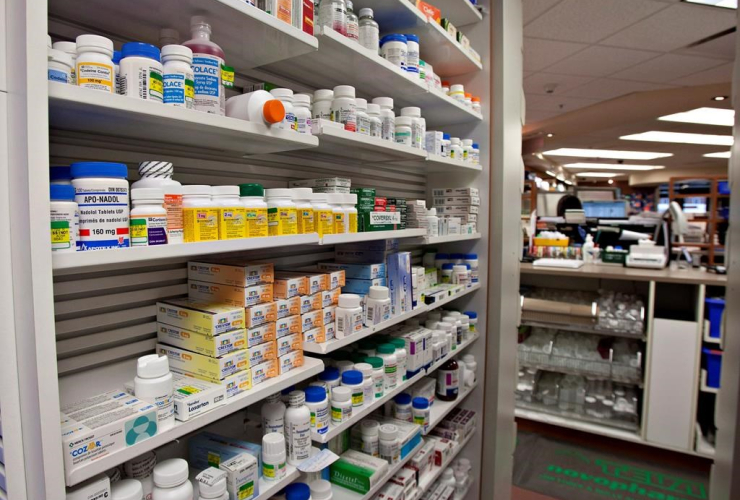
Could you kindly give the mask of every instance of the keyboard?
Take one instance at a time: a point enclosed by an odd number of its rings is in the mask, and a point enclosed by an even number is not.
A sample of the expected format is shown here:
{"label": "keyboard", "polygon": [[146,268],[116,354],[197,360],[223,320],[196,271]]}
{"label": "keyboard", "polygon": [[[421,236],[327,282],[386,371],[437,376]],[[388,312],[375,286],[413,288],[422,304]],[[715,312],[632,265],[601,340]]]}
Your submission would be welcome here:
{"label": "keyboard", "polygon": [[581,260],[564,259],[546,258],[541,258],[533,262],[533,267],[549,267],[562,268],[577,269],[583,266],[584,262]]}

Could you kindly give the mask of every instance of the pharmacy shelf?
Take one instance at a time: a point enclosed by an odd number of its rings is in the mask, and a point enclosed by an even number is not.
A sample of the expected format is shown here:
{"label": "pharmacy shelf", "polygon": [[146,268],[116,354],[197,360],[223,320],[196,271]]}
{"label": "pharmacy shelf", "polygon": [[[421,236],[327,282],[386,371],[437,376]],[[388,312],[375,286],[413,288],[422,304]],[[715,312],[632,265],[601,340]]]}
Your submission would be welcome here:
{"label": "pharmacy shelf", "polygon": [[385,392],[383,397],[376,399],[370,404],[353,411],[351,418],[339,424],[331,423],[327,433],[323,434],[319,434],[312,430],[312,441],[320,443],[326,443],[341,433],[360,422],[363,419],[374,411],[393,399],[397,395],[405,391],[413,386],[417,382],[428,374],[422,370],[420,373],[396,386],[393,390]]}
{"label": "pharmacy shelf", "polygon": [[358,2],[358,6],[363,7],[369,7],[373,8],[374,16],[379,25],[382,34],[393,33],[406,33],[409,28],[416,27],[425,27],[428,23],[426,16],[416,8],[415,3],[408,0],[366,0],[363,2]]}
{"label": "pharmacy shelf", "polygon": [[409,229],[386,231],[373,231],[354,233],[333,234],[322,236],[321,245],[331,245],[353,243],[369,241],[404,238],[415,238],[420,237],[426,234],[426,229],[420,228]]}
{"label": "pharmacy shelf", "polygon": [[527,320],[522,320],[520,326],[539,327],[543,328],[556,329],[571,332],[575,332],[591,334],[612,337],[619,337],[645,341],[647,337],[643,334],[637,335],[627,332],[603,330],[599,330],[586,325],[566,324]]}
{"label": "pharmacy shelf", "polygon": [[286,463],[286,474],[284,478],[276,481],[270,480],[266,480],[264,476],[260,475],[259,480],[259,494],[250,500],[267,500],[275,496],[287,486],[300,477],[301,472],[296,467]]}
{"label": "pharmacy shelf", "polygon": [[92,251],[63,253],[52,253],[52,262],[54,270],[71,269],[78,269],[115,264],[141,262],[182,257],[191,257],[221,253],[314,244],[319,244],[318,234],[312,234],[240,239],[166,245]]}
{"label": "pharmacy shelf", "polygon": [[566,417],[559,416],[519,407],[518,402],[514,412],[516,417],[567,428],[627,441],[640,443],[644,441],[637,432],[624,430],[593,422],[589,422]]}
{"label": "pharmacy shelf", "polygon": [[433,5],[441,10],[441,17],[449,19],[454,26],[458,28],[481,21],[483,17],[478,8],[469,0],[434,0]]}
{"label": "pharmacy shelf", "polygon": [[177,29],[183,41],[190,38],[190,18],[194,15],[203,15],[212,28],[212,40],[224,50],[226,63],[240,72],[277,61],[317,51],[318,43],[314,37],[241,0],[157,0],[156,4],[148,0],[128,0],[124,2],[111,2],[107,0],[65,0],[49,3],[49,17],[83,26],[94,27],[94,32],[102,34],[115,33],[119,39],[147,42],[159,46],[159,29],[164,27]]}
{"label": "pharmacy shelf", "polygon": [[437,398],[436,397],[434,403],[430,409],[430,421],[428,429],[425,434],[428,434],[437,425],[472,392],[478,386],[478,380],[470,388],[466,387],[465,390],[459,392],[457,399],[453,401],[442,401]]}
{"label": "pharmacy shelf", "polygon": [[[380,56],[375,52],[367,49],[329,28],[324,27],[315,35],[319,41],[319,50],[290,60],[280,61],[265,67],[264,70],[286,78],[298,81],[315,88],[330,88],[342,84],[355,86],[357,97],[366,98],[369,102],[376,97],[392,97],[394,101],[394,108],[398,114],[401,107],[416,106],[421,108],[429,130],[442,125],[472,122],[481,120],[482,116],[438,89],[430,87],[415,74],[406,72]],[[409,4],[409,8],[416,12],[416,8]],[[398,7],[399,0],[392,0]]]}
{"label": "pharmacy shelf", "polygon": [[[476,165],[465,161],[452,159],[448,157],[443,157],[438,155],[430,154],[427,158],[424,168],[429,172],[439,172],[450,173],[451,171],[458,172],[482,172],[482,167],[480,164]],[[474,113],[471,109],[470,113]]]}
{"label": "pharmacy shelf", "polygon": [[430,21],[426,26],[409,28],[407,32],[419,35],[420,54],[422,59],[427,63],[431,64],[435,73],[445,80],[449,80],[454,77],[482,70],[482,64],[474,59],[471,54],[436,22]]}
{"label": "pharmacy shelf", "polygon": [[701,368],[700,388],[701,392],[709,393],[714,394],[719,394],[719,388],[711,387],[707,385],[707,370]]}
{"label": "pharmacy shelf", "polygon": [[431,365],[429,369],[426,370],[426,373],[429,374],[435,371],[443,365],[449,360],[454,358],[475,341],[479,338],[479,334],[475,332],[472,336],[457,346],[455,350],[449,353],[443,358]]}
{"label": "pharmacy shelf", "polygon": [[268,380],[250,390],[226,400],[226,403],[185,422],[177,421],[174,427],[137,444],[119,450],[66,474],[66,486],[72,486],[140,455],[200,429],[223,418],[264,399],[268,396],[315,376],[322,372],[324,368],[323,362],[314,358],[306,357],[303,366],[283,375]]}
{"label": "pharmacy shelf", "polygon": [[342,348],[364,338],[379,332],[404,321],[443,306],[463,296],[480,289],[480,284],[475,284],[470,287],[462,289],[453,294],[452,293],[443,299],[429,305],[423,304],[412,310],[402,314],[393,317],[387,321],[371,327],[364,328],[356,333],[340,339],[334,339],[323,343],[304,342],[303,347],[304,351],[316,354],[324,355]]}
{"label": "pharmacy shelf", "polygon": [[363,494],[332,484],[332,496],[333,500],[371,500],[375,495],[388,481],[392,477],[423,447],[423,442],[421,442],[402,459],[397,463],[392,465],[384,477],[366,493]]}
{"label": "pharmacy shelf", "polygon": [[[626,385],[632,385],[643,388],[643,374],[641,370],[639,376],[629,377],[611,373],[602,373],[595,370],[591,371],[573,365],[569,366],[559,366],[556,364],[541,363],[524,360],[519,355],[517,360],[519,367],[531,369],[585,377],[600,380],[606,380]],[[554,356],[555,360],[559,359],[563,362],[582,363],[587,365],[590,363],[595,366],[604,365],[609,365],[609,361],[598,361],[560,356]],[[627,369],[632,368],[624,365],[619,365],[617,368]],[[610,369],[615,368],[611,365]]]}
{"label": "pharmacy shelf", "polygon": [[317,147],[318,138],[293,131],[269,128],[262,124],[170,106],[159,103],[53,82],[49,82],[49,122],[52,129],[90,134],[119,142],[123,139],[142,141],[148,144],[155,142],[168,147],[178,146],[183,151],[199,151],[201,155],[207,150],[236,157],[283,152]]}
{"label": "pharmacy shelf", "polygon": [[481,233],[473,233],[471,234],[456,234],[443,236],[431,237],[423,237],[423,244],[428,245],[432,245],[463,241],[473,240],[477,240],[481,238]]}
{"label": "pharmacy shelf", "polygon": [[417,487],[421,490],[422,495],[429,489],[442,474],[444,470],[450,466],[457,456],[473,437],[475,433],[471,432],[461,443],[457,445],[448,458],[439,466],[434,465],[429,473],[423,475],[420,479]]}

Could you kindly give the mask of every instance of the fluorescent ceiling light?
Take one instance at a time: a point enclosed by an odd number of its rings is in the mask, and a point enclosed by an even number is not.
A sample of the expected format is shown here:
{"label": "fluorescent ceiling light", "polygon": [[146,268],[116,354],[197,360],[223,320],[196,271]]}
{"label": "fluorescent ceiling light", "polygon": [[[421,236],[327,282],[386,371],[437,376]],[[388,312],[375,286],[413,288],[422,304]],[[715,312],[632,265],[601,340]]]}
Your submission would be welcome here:
{"label": "fluorescent ceiling light", "polygon": [[615,173],[597,172],[587,172],[583,173],[578,173],[575,175],[579,177],[610,178],[615,177],[619,175],[620,174]]}
{"label": "fluorescent ceiling light", "polygon": [[713,158],[724,158],[729,159],[730,157],[731,152],[729,151],[725,151],[727,152],[721,152],[705,154],[703,155],[704,157]]}
{"label": "fluorescent ceiling light", "polygon": [[644,152],[640,151],[628,151],[610,150],[590,149],[568,148],[562,148],[545,152],[544,155],[578,157],[608,159],[644,160],[649,160],[673,156],[673,153]]}
{"label": "fluorescent ceiling light", "polygon": [[623,136],[619,139],[626,140],[672,143],[680,143],[691,144],[708,145],[731,146],[733,143],[733,137],[729,135],[720,135],[702,134],[656,131],[649,131],[641,133]]}
{"label": "fluorescent ceiling light", "polygon": [[657,119],[663,121],[722,126],[726,126],[730,127],[734,125],[734,118],[735,114],[734,110],[728,109],[723,109],[707,107],[703,107],[688,111],[660,117]]}
{"label": "fluorescent ceiling light", "polygon": [[555,172],[549,171],[544,172],[548,175],[552,177],[556,177],[557,174]]}
{"label": "fluorescent ceiling light", "polygon": [[737,9],[738,4],[738,0],[682,0],[688,3],[692,3],[696,4],[705,5],[730,9]]}
{"label": "fluorescent ceiling light", "polygon": [[663,169],[666,167],[659,165],[647,165],[625,164],[615,164],[593,163],[574,163],[562,165],[566,168],[571,169],[585,169],[608,170],[637,171],[645,171]]}

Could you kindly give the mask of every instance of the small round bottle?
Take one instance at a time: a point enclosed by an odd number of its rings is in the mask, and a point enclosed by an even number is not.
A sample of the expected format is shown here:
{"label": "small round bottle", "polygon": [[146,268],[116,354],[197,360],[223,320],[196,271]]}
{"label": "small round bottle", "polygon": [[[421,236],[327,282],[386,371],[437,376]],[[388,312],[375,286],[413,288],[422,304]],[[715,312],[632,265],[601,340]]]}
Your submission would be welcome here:
{"label": "small round bottle", "polygon": [[76,37],[76,46],[77,56],[75,61],[76,65],[75,71],[77,86],[109,93],[115,93],[115,72],[112,59],[114,50],[113,43],[110,39],[98,35],[86,34]]}
{"label": "small round bottle", "polygon": [[79,239],[79,210],[77,202],[75,202],[75,189],[69,184],[56,184],[52,183],[50,186],[50,211],[52,252],[76,252]]}
{"label": "small round bottle", "polygon": [[398,429],[396,425],[390,424],[384,424],[379,426],[379,452],[380,458],[385,460],[392,465],[398,463],[400,460],[400,445],[398,437]]}
{"label": "small round bottle", "polygon": [[311,500],[332,500],[333,496],[333,491],[332,486],[330,482],[326,480],[319,479],[313,481],[309,484],[311,496]]}
{"label": "small round bottle", "polygon": [[225,474],[219,469],[214,466],[204,470],[196,476],[196,484],[198,491],[198,498],[201,500],[229,500],[229,494],[227,490],[227,479]]}
{"label": "small round bottle", "polygon": [[382,138],[382,122],[380,116],[380,112],[381,110],[379,104],[367,103],[367,112],[370,122],[370,136],[376,138]]}
{"label": "small round bottle", "polygon": [[454,472],[452,468],[449,467],[444,470],[442,475],[440,479],[439,478],[440,483],[450,487],[455,488],[456,482],[454,476]]}
{"label": "small round bottle", "polygon": [[133,207],[130,212],[130,238],[131,246],[154,246],[167,244],[168,240],[167,231],[167,211],[164,207],[165,196],[163,190],[159,188],[138,188],[131,190],[131,201]]}
{"label": "small round bottle", "polygon": [[375,400],[383,397],[385,390],[385,372],[384,361],[382,358],[375,356],[370,356],[365,358],[364,362],[370,364],[373,368],[373,380],[375,389]]}
{"label": "small round bottle", "polygon": [[121,479],[111,484],[111,500],[142,500],[144,497],[144,491],[141,482],[135,479]]}
{"label": "small round bottle", "polygon": [[139,42],[128,42],[123,44],[121,52],[122,57],[119,65],[120,77],[120,94],[131,97],[163,103],[163,67],[161,62],[160,49],[150,44]]}
{"label": "small round bottle", "polygon": [[312,108],[312,118],[315,120],[322,119],[331,121],[331,116],[332,102],[334,98],[334,94],[333,90],[327,89],[319,89],[314,92]]}
{"label": "small round bottle", "polygon": [[285,434],[285,418],[286,406],[282,401],[280,393],[276,393],[266,397],[266,402],[262,405],[261,412],[263,434],[274,433]]}
{"label": "small round bottle", "polygon": [[152,500],[192,500],[193,496],[193,488],[192,483],[188,480],[189,474],[188,463],[185,459],[175,458],[160,462],[155,467],[153,473],[154,487],[152,493]]}
{"label": "small round bottle", "polygon": [[218,225],[218,211],[211,198],[212,186],[202,185],[187,185],[183,187],[183,241],[186,243],[190,242],[209,241],[218,240],[219,236]]}
{"label": "small round bottle", "polygon": [[353,408],[358,408],[364,405],[363,375],[361,371],[352,369],[354,370],[348,370],[342,373],[342,386],[349,388],[352,392],[352,402]]}
{"label": "small round bottle", "polygon": [[212,202],[218,211],[219,223],[219,239],[223,240],[238,239],[245,238],[247,229],[245,215],[246,212],[240,199],[240,186],[232,185],[224,186],[212,186]]}
{"label": "small round bottle", "polygon": [[306,135],[312,135],[312,124],[311,101],[311,96],[307,94],[293,94],[293,104],[296,123],[296,130],[300,133]]}
{"label": "small round bottle", "polygon": [[293,103],[293,92],[291,89],[283,88],[278,88],[270,90],[270,94],[282,102],[285,109],[285,116],[281,123],[280,129],[289,130],[297,131],[297,123]]}
{"label": "small round bottle", "polygon": [[332,101],[331,110],[331,120],[338,123],[342,123],[346,131],[357,132],[357,120],[355,98],[355,88],[348,85],[340,85],[333,88],[333,93],[334,97]]}
{"label": "small round bottle", "polygon": [[[381,323],[391,319],[391,301],[389,297],[389,289],[384,286],[370,286],[368,290],[365,306],[366,311],[365,318],[365,326],[370,327]],[[374,355],[374,347],[373,352]]]}
{"label": "small round bottle", "polygon": [[309,486],[305,483],[295,482],[285,487],[285,500],[312,500]]}
{"label": "small round bottle", "polygon": [[293,196],[293,200],[296,206],[297,216],[297,228],[298,234],[308,234],[316,232],[315,223],[315,216],[313,206],[311,202],[312,194],[312,188],[291,188]]}
{"label": "small round bottle", "polygon": [[297,217],[297,213],[296,206],[292,199],[292,190],[285,188],[265,189],[268,208],[268,231],[270,236],[275,236],[294,235],[298,234]]}
{"label": "small round bottle", "polygon": [[340,193],[327,193],[327,204],[332,208],[332,212],[334,223],[334,234],[341,234],[346,233],[345,213],[341,206],[344,199],[344,195]]}
{"label": "small round bottle", "polygon": [[190,48],[180,45],[166,45],[162,47],[161,55],[163,66],[164,92],[164,97],[163,102],[167,105],[189,109],[194,109],[194,75],[192,67],[193,54]]}
{"label": "small round bottle", "polygon": [[405,340],[401,338],[391,338],[388,343],[394,346],[395,350],[394,354],[397,362],[397,376],[399,384],[407,379],[406,372],[407,371],[406,364],[407,357],[406,344]]}
{"label": "small round bottle", "polygon": [[345,214],[345,223],[348,233],[358,233],[358,211],[356,207],[357,203],[357,194],[352,193],[348,194],[344,193],[343,196],[342,208]]}
{"label": "small round bottle", "polygon": [[395,143],[410,147],[414,147],[413,142],[413,118],[408,116],[399,116],[395,118],[395,126],[394,141]]}
{"label": "small round bottle", "polygon": [[77,47],[75,42],[63,41],[57,41],[52,44],[52,49],[63,52],[70,56],[72,60],[72,64],[70,74],[70,78],[68,82],[73,85],[77,85],[76,72]]}
{"label": "small round bottle", "polygon": [[247,238],[266,237],[269,235],[268,219],[268,206],[264,199],[264,189],[261,184],[253,183],[239,184],[240,198],[240,202],[245,210],[246,229],[245,234]]}
{"label": "small round bottle", "polygon": [[395,141],[395,115],[393,111],[394,102],[392,98],[388,97],[375,97],[372,102],[380,106],[381,132],[381,138],[392,142]]}
{"label": "small round bottle", "polygon": [[384,374],[385,390],[389,391],[395,388],[398,382],[397,379],[398,376],[397,371],[397,359],[395,355],[395,345],[385,343],[378,346],[376,350],[377,352],[377,356],[383,359],[384,367]]}
{"label": "small round bottle", "polygon": [[311,202],[314,212],[314,220],[316,231],[320,237],[329,234],[334,234],[334,215],[333,208],[327,202],[328,198],[326,193],[313,193],[311,197]]}
{"label": "small round bottle", "polygon": [[273,432],[264,435],[262,441],[262,476],[269,481],[278,481],[282,479],[286,476],[286,444],[284,436],[280,433]]}
{"label": "small round bottle", "polygon": [[378,421],[371,419],[365,419],[360,423],[362,447],[361,450],[364,453],[375,457],[379,457],[379,432],[380,424]]}
{"label": "small round bottle", "polygon": [[329,429],[329,423],[331,419],[330,410],[326,389],[322,387],[310,386],[305,389],[306,405],[309,409],[311,416],[311,428],[318,434],[326,434]]}
{"label": "small round bottle", "polygon": [[340,386],[338,387],[334,387],[331,392],[331,419],[333,423],[338,424],[346,421],[351,418],[353,409],[352,398],[352,391],[349,387]]}
{"label": "small round bottle", "polygon": [[330,395],[332,389],[341,385],[340,373],[338,369],[334,367],[326,367],[323,372],[318,375],[319,380],[325,383],[325,384]]}
{"label": "small round bottle", "polygon": [[429,426],[430,417],[429,402],[425,397],[415,397],[412,401],[412,406],[413,422],[422,428],[422,433],[426,434]]}
{"label": "small round bottle", "polygon": [[369,115],[367,113],[367,102],[365,99],[357,98],[355,100],[356,112],[357,128],[357,132],[363,135],[370,135],[370,130],[371,124]]}
{"label": "small round bottle", "polygon": [[394,398],[393,413],[393,418],[404,421],[413,422],[411,395],[405,393],[401,393]]}
{"label": "small round bottle", "polygon": [[437,371],[436,398],[442,401],[453,401],[457,399],[459,391],[459,368],[456,360],[450,359],[441,366]]}
{"label": "small round bottle", "polygon": [[363,389],[363,401],[365,406],[372,404],[374,400],[375,385],[373,379],[373,367],[369,363],[363,362],[356,362],[354,368],[355,370],[361,372],[363,377],[362,385]]}
{"label": "small round bottle", "polygon": [[155,404],[157,408],[157,432],[161,433],[173,427],[175,423],[174,401],[173,396],[174,392],[173,377],[170,371],[167,357],[153,354],[140,357],[137,361],[137,374],[134,380],[134,392],[136,397],[144,401]]}
{"label": "small round bottle", "polygon": [[452,136],[449,154],[450,159],[451,158],[459,161],[463,161],[463,150],[460,139]]}
{"label": "small round bottle", "polygon": [[303,391],[296,390],[289,393],[289,406],[286,411],[285,416],[285,433],[288,449],[288,462],[292,465],[297,465],[309,458],[311,449],[311,417],[309,408],[305,404],[305,395]]}

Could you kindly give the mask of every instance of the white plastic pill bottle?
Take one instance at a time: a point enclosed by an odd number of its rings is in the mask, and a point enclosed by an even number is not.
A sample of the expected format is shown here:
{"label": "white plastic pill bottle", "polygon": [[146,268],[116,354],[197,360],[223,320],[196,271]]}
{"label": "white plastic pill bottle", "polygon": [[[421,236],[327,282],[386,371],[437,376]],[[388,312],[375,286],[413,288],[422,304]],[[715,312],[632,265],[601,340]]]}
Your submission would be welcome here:
{"label": "white plastic pill bottle", "polygon": [[310,421],[312,430],[320,435],[326,434],[329,429],[329,423],[331,418],[329,402],[325,387],[310,386],[305,389],[306,406],[309,408],[311,419]]}
{"label": "white plastic pill bottle", "polygon": [[130,212],[130,232],[131,246],[154,246],[167,244],[167,211],[164,207],[164,194],[161,188],[139,188],[131,190],[131,196],[132,208]]}
{"label": "white plastic pill bottle", "polygon": [[392,424],[384,424],[379,427],[379,450],[380,458],[385,460],[390,464],[397,464],[400,460],[400,445],[398,437],[398,428]]}
{"label": "white plastic pill bottle", "polygon": [[189,479],[189,474],[188,463],[185,459],[175,458],[163,461],[156,465],[153,472],[154,486],[152,493],[152,500],[193,500],[193,487]]}
{"label": "white plastic pill bottle", "polygon": [[406,345],[404,339],[398,338],[391,338],[388,343],[395,347],[395,352],[394,352],[397,362],[397,378],[399,384],[407,378],[406,373],[406,362],[407,358]]}
{"label": "white plastic pill bottle", "polygon": [[331,121],[331,117],[332,103],[334,98],[334,94],[333,90],[325,89],[319,89],[314,92],[312,108],[312,119],[322,119]]}
{"label": "white plastic pill bottle", "polygon": [[363,374],[359,370],[353,369],[342,372],[342,386],[347,387],[352,391],[352,403],[354,409],[364,405],[364,401]]}
{"label": "white plastic pill bottle", "polygon": [[401,393],[394,398],[393,409],[393,418],[404,421],[413,422],[411,398],[411,395],[407,393]]}
{"label": "white plastic pill bottle", "polygon": [[144,495],[143,488],[141,482],[135,479],[121,479],[111,484],[111,500],[144,500]]}
{"label": "white plastic pill bottle", "polygon": [[284,434],[285,430],[285,418],[286,406],[282,401],[280,393],[276,393],[267,397],[266,401],[262,406],[261,411],[261,415],[263,434],[274,433]]}
{"label": "white plastic pill bottle", "polygon": [[311,498],[313,500],[333,500],[333,491],[331,483],[329,481],[321,479],[312,481],[309,485]]}
{"label": "white plastic pill bottle", "polygon": [[115,81],[114,89],[114,93],[120,95],[121,93],[121,85],[120,66],[120,62],[122,58],[121,51],[114,50],[113,54],[112,61],[114,65],[114,83]]}
{"label": "white plastic pill bottle", "polygon": [[134,388],[135,396],[141,400],[155,404],[157,408],[158,432],[162,432],[174,426],[175,422],[173,377],[170,371],[167,357],[154,354],[140,357],[137,362],[137,375],[134,380]]}
{"label": "white plastic pill bottle", "polygon": [[471,156],[470,161],[471,161],[473,165],[479,165],[480,163],[480,149],[478,144],[473,142],[472,147],[470,153]]}
{"label": "white plastic pill bottle", "polygon": [[403,70],[406,70],[407,54],[407,38],[401,34],[390,34],[382,37],[380,41],[380,55],[391,63]]}
{"label": "white plastic pill bottle", "polygon": [[335,122],[342,123],[346,131],[357,132],[357,121],[355,97],[355,88],[348,85],[340,85],[333,88],[333,93],[334,97],[332,101],[331,110],[331,120]]}
{"label": "white plastic pill bottle", "polygon": [[449,96],[463,103],[464,103],[465,99],[465,94],[464,85],[460,84],[454,84],[450,86]]}
{"label": "white plastic pill bottle", "polygon": [[375,457],[379,457],[379,433],[380,423],[376,420],[370,419],[366,419],[360,422],[361,432],[362,452]]}
{"label": "white plastic pill bottle", "polygon": [[145,100],[149,100],[157,102],[163,102],[163,67],[160,61],[160,52],[158,48],[150,44],[139,42],[130,42],[123,44],[121,52],[122,57],[119,65],[120,71],[120,94]]}
{"label": "white plastic pill bottle", "polygon": [[385,140],[394,141],[395,131],[395,115],[393,111],[394,102],[392,98],[388,97],[378,97],[373,99],[373,103],[380,105],[381,133],[381,138]]}
{"label": "white plastic pill bottle", "polygon": [[355,99],[356,110],[357,128],[357,132],[364,135],[370,135],[370,130],[371,124],[369,115],[367,113],[367,100],[360,98]]}
{"label": "white plastic pill bottle", "polygon": [[264,189],[261,184],[253,183],[239,184],[240,194],[240,202],[245,209],[246,227],[246,238],[263,237],[268,237],[268,227],[267,204],[264,199]]}
{"label": "white plastic pill bottle", "polygon": [[285,109],[285,116],[281,123],[280,129],[289,130],[297,131],[297,123],[293,103],[293,92],[291,89],[283,88],[278,88],[270,90],[270,94],[282,102]]}
{"label": "white plastic pill bottle", "polygon": [[162,48],[161,57],[163,64],[163,75],[164,85],[163,102],[168,105],[190,109],[194,109],[194,97],[195,93],[194,84],[194,75],[192,67],[193,54],[190,48],[180,45],[167,45]]}
{"label": "white plastic pill bottle", "polygon": [[463,150],[460,139],[456,137],[451,137],[451,144],[450,148],[449,157],[456,160],[461,161],[463,160]]}
{"label": "white plastic pill bottle", "polygon": [[326,193],[313,193],[311,197],[311,202],[314,212],[314,220],[316,231],[320,238],[327,234],[334,234],[334,215],[332,207],[327,203],[328,197]]}
{"label": "white plastic pill bottle", "polygon": [[391,320],[391,301],[389,297],[389,289],[384,286],[370,286],[368,292],[365,305],[366,314],[365,315],[365,326],[370,326],[379,324],[385,321]]}
{"label": "white plastic pill bottle", "polygon": [[395,133],[394,137],[395,143],[404,145],[410,147],[415,147],[413,143],[413,126],[414,118],[407,116],[398,116],[395,120]]}
{"label": "white plastic pill bottle", "polygon": [[123,471],[126,477],[135,479],[141,482],[145,499],[151,500],[152,496],[152,491],[154,487],[153,478],[153,471],[157,463],[157,458],[154,452],[150,451],[128,461],[123,464]]}
{"label": "white plastic pill bottle", "polygon": [[463,160],[468,162],[472,162],[472,157],[471,157],[473,146],[473,139],[462,139],[463,156]]}
{"label": "white plastic pill bottle", "polygon": [[443,136],[442,147],[442,151],[441,156],[444,157],[448,157],[450,156],[450,152],[451,142],[450,135],[445,133]]}
{"label": "white plastic pill bottle", "polygon": [[428,429],[430,418],[429,401],[424,397],[415,397],[412,401],[412,407],[413,423],[414,423],[422,427],[422,433],[426,433]]}
{"label": "white plastic pill bottle", "polygon": [[193,242],[218,240],[219,236],[218,217],[218,210],[211,198],[212,187],[205,185],[185,185],[183,189],[183,241],[186,243]]}
{"label": "white plastic pill bottle", "polygon": [[379,104],[369,103],[367,106],[367,112],[370,122],[370,137],[382,138],[382,122],[380,116],[380,112],[381,110]]}
{"label": "white plastic pill bottle", "polygon": [[112,60],[113,52],[113,43],[110,39],[96,35],[87,34],[78,36],[76,40],[77,55],[75,72],[78,86],[85,88],[111,93],[115,93],[115,74]]}
{"label": "white plastic pill bottle", "polygon": [[70,79],[68,83],[73,85],[77,85],[76,72],[77,46],[75,42],[67,41],[59,41],[52,44],[52,49],[57,50],[63,52],[67,54],[71,57],[72,61],[72,66],[70,72]]}
{"label": "white plastic pill bottle", "polygon": [[333,423],[338,424],[351,419],[353,406],[352,403],[352,392],[350,388],[342,386],[332,388],[331,393],[331,419]]}
{"label": "white plastic pill bottle", "polygon": [[121,163],[95,162],[79,162],[71,165],[72,184],[75,189],[75,200],[78,204],[80,216],[80,238],[78,242],[78,249],[83,251],[130,247],[129,230],[129,185],[127,179],[128,173],[126,165]]}
{"label": "white plastic pill bottle", "polygon": [[293,94],[293,104],[296,123],[296,130],[300,133],[306,135],[312,135],[312,125],[311,102],[311,96],[307,94]]}
{"label": "white plastic pill bottle", "polygon": [[262,441],[262,477],[268,481],[278,481],[283,479],[286,475],[286,464],[287,460],[286,453],[286,443],[283,433],[272,433],[264,434]]}
{"label": "white plastic pill bottle", "polygon": [[370,405],[374,400],[375,384],[373,378],[373,367],[368,363],[355,363],[354,369],[362,373],[363,377],[362,388],[363,386],[363,397],[364,405]]}
{"label": "white plastic pill bottle", "polygon": [[293,202],[291,189],[283,188],[274,188],[265,190],[268,207],[268,228],[269,236],[273,236],[294,235],[298,234],[297,215],[297,209],[295,203]]}
{"label": "white plastic pill bottle", "polygon": [[473,311],[466,311],[463,313],[469,317],[470,330],[472,333],[476,333],[477,331],[478,316],[477,312]]}
{"label": "white plastic pill bottle", "polygon": [[415,148],[423,148],[423,138],[426,132],[422,126],[421,117],[421,109],[417,107],[406,107],[401,109],[401,117],[412,117],[411,128],[411,145]]}
{"label": "white plastic pill bottle", "polygon": [[361,305],[361,299],[359,295],[343,293],[339,295],[338,302],[336,309],[336,326],[338,338],[343,338],[349,336],[362,330],[363,324],[363,311]]}
{"label": "white plastic pill bottle", "polygon": [[339,372],[340,376],[346,371],[355,369],[354,368],[354,364],[351,360],[339,360],[335,362],[335,366]]}
{"label": "white plastic pill bottle", "polygon": [[196,484],[198,491],[198,498],[202,500],[229,500],[229,494],[227,490],[227,472],[214,467],[209,467],[199,473],[196,477]]}
{"label": "white plastic pill bottle", "polygon": [[393,389],[397,386],[397,359],[395,355],[395,351],[396,349],[394,345],[387,343],[378,345],[376,349],[377,357],[383,359],[384,369],[384,375],[385,391],[389,391]]}
{"label": "white plastic pill bottle", "polygon": [[71,83],[72,77],[72,71],[74,63],[72,57],[63,51],[47,48],[47,63],[48,61],[47,77],[48,81],[52,81],[66,84]]}
{"label": "white plastic pill bottle", "polygon": [[138,171],[141,179],[131,184],[131,189],[148,188],[160,188],[164,194],[164,206],[167,212],[167,244],[179,244],[183,242],[182,184],[172,179],[174,168],[172,162],[160,161],[144,161],[139,164]]}
{"label": "white plastic pill bottle", "polygon": [[437,214],[436,208],[433,207],[427,211],[427,220],[428,224],[427,231],[427,235],[430,237],[435,237],[439,236],[439,218]]}
{"label": "white plastic pill bottle", "polygon": [[285,108],[282,102],[269,93],[263,90],[258,90],[253,92],[232,97],[226,101],[226,116],[244,120],[256,123],[261,123],[273,129],[280,129],[286,114]]}
{"label": "white plastic pill bottle", "polygon": [[365,358],[365,362],[369,363],[373,368],[373,379],[375,387],[375,400],[383,397],[385,390],[385,375],[384,360],[381,358],[376,356],[373,356]]}
{"label": "white plastic pill bottle", "polygon": [[71,185],[59,184],[50,184],[50,210],[51,236],[52,252],[77,252],[77,242],[79,238],[79,212],[78,205],[75,201],[75,190]]}
{"label": "white plastic pill bottle", "polygon": [[305,395],[303,391],[297,390],[289,393],[289,406],[286,411],[285,416],[285,434],[287,442],[288,454],[288,462],[292,465],[297,465],[309,458],[311,450],[311,433],[310,431],[311,417],[309,408],[305,404]]}
{"label": "white plastic pill bottle", "polygon": [[419,36],[412,34],[406,34],[407,48],[405,70],[410,73],[419,74],[419,63],[420,55]]}
{"label": "white plastic pill bottle", "polygon": [[314,210],[311,202],[312,194],[312,188],[292,188],[293,198],[296,205],[297,217],[298,234],[308,234],[316,232]]}
{"label": "white plastic pill bottle", "polygon": [[356,207],[357,203],[357,194],[352,193],[348,194],[342,194],[342,201],[340,205],[344,213],[344,219],[346,231],[348,233],[358,233],[358,211]]}
{"label": "white plastic pill bottle", "polygon": [[217,207],[219,220],[219,240],[241,239],[246,237],[247,224],[246,223],[245,209],[240,199],[240,190],[239,186],[233,185],[225,186],[212,186],[212,198],[213,204]]}

